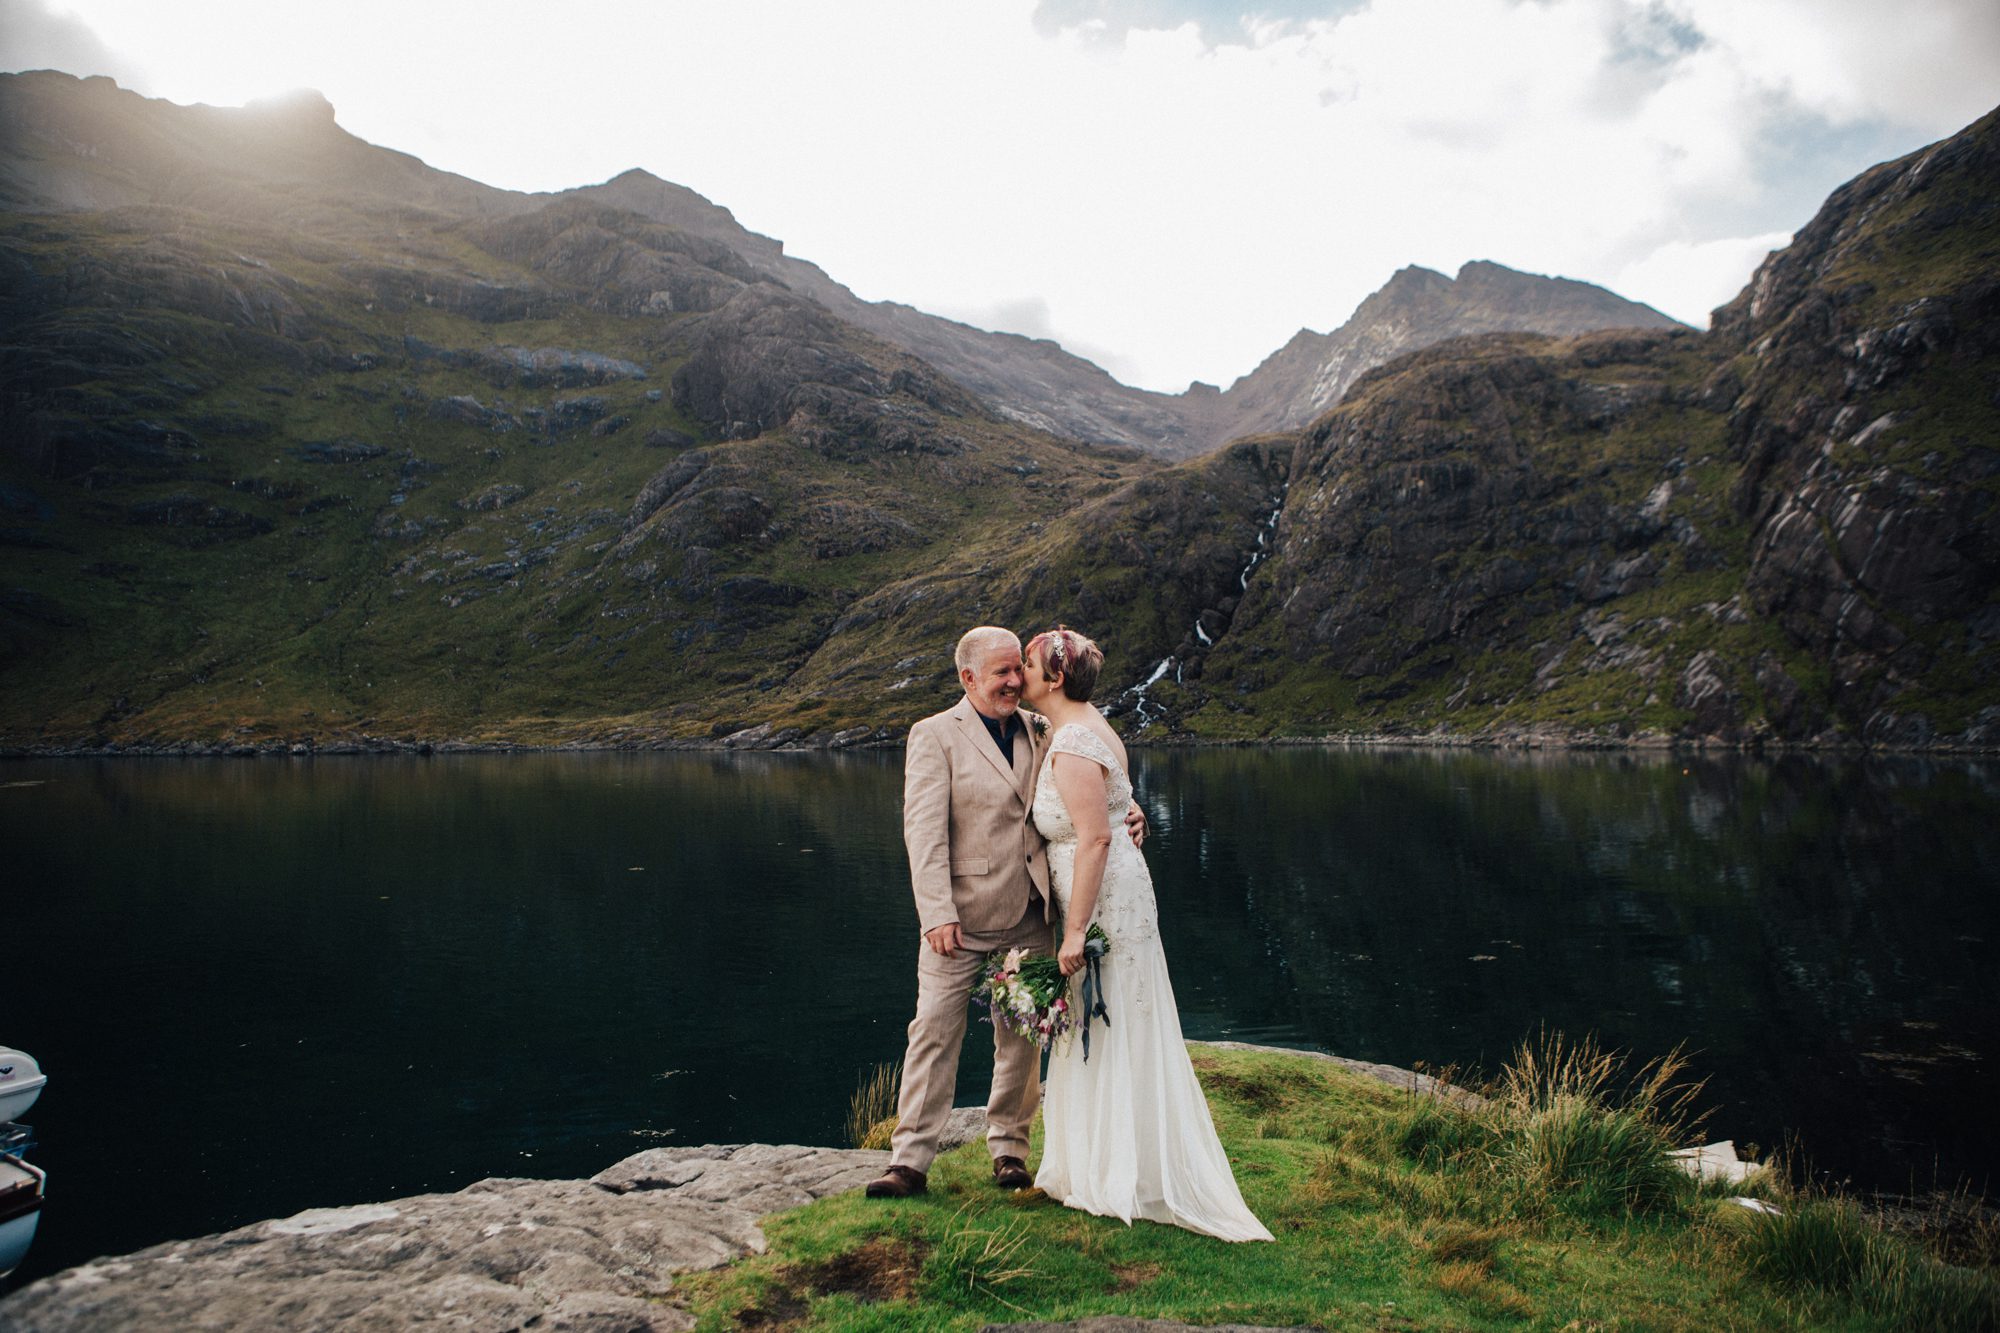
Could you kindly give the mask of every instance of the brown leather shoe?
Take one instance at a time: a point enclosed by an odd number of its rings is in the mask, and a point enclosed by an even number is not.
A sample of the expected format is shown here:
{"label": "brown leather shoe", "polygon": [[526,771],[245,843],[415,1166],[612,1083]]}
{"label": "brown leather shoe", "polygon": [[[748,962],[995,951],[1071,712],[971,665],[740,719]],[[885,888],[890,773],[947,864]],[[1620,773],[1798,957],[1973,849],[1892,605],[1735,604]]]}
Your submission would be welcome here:
{"label": "brown leather shoe", "polygon": [[1006,1189],[1022,1189],[1032,1186],[1033,1180],[1022,1159],[1011,1156],[1001,1156],[994,1160],[993,1174],[996,1185]]}
{"label": "brown leather shoe", "polygon": [[925,1173],[903,1165],[891,1165],[884,1175],[868,1183],[864,1190],[867,1198],[898,1198],[922,1195],[927,1192],[927,1177]]}

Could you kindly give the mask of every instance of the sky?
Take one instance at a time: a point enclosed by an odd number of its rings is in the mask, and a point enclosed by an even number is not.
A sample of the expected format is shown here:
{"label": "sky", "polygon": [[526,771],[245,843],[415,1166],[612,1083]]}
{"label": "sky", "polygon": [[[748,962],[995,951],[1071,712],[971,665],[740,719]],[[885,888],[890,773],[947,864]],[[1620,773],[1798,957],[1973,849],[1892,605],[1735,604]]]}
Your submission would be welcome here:
{"label": "sky", "polygon": [[1959,130],[2000,103],[2000,2],[1981,0],[794,0],[0,0],[0,68],[107,74],[147,96],[225,106],[316,88],[350,133],[492,185],[538,192],[594,183],[636,166],[696,190],[870,300],[894,300],[984,327],[1055,339],[1130,384],[1172,392],[1197,379],[1226,387],[1303,328],[1329,332],[1402,266],[1453,272],[1472,259],[1598,283],[1700,327],[1845,179]]}

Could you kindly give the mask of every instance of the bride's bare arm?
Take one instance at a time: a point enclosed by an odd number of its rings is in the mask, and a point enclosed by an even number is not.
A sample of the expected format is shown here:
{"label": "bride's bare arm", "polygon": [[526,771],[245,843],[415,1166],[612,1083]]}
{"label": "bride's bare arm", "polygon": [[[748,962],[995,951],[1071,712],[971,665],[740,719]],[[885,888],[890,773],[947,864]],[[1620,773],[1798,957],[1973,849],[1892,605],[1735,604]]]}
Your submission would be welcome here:
{"label": "bride's bare arm", "polygon": [[1065,977],[1083,967],[1085,935],[1099,897],[1111,844],[1112,832],[1105,803],[1105,768],[1092,760],[1066,752],[1054,755],[1051,774],[1079,837],[1063,938],[1057,955]]}

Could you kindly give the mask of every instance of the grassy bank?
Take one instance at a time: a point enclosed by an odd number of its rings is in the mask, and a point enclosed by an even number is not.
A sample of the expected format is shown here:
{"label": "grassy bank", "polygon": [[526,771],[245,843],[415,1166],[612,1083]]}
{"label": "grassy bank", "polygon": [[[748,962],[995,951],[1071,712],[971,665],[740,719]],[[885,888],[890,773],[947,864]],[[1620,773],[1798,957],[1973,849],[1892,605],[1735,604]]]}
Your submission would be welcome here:
{"label": "grassy bank", "polygon": [[1340,1329],[1547,1329],[1992,1328],[2000,1316],[2000,1287],[1988,1273],[1947,1266],[1838,1201],[1797,1197],[1775,1184],[1755,1187],[1784,1211],[1774,1218],[1728,1200],[1742,1188],[1698,1187],[1661,1156],[1688,1132],[1686,1090],[1672,1067],[1626,1075],[1613,1060],[1557,1044],[1522,1053],[1478,1105],[1410,1095],[1321,1060],[1194,1046],[1195,1061],[1247,1201],[1278,1237],[1274,1245],[1231,1245],[1148,1222],[1129,1226],[1065,1209],[1036,1190],[1009,1196],[991,1186],[983,1145],[975,1143],[939,1159],[927,1198],[889,1203],[846,1194],[767,1220],[768,1254],[683,1283],[681,1293],[705,1329],[975,1330],[987,1323],[1110,1315]]}

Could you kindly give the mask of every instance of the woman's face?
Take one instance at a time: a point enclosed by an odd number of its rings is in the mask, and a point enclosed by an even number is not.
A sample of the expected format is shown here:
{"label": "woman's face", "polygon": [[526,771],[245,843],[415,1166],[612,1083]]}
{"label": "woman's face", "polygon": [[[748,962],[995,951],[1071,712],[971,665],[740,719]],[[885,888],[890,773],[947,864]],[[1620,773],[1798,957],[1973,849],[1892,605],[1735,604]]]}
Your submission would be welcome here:
{"label": "woman's face", "polygon": [[1060,681],[1053,683],[1044,680],[1042,662],[1045,646],[1038,643],[1031,648],[1024,664],[1024,682],[1021,693],[1021,702],[1039,711],[1043,702],[1060,688]]}

